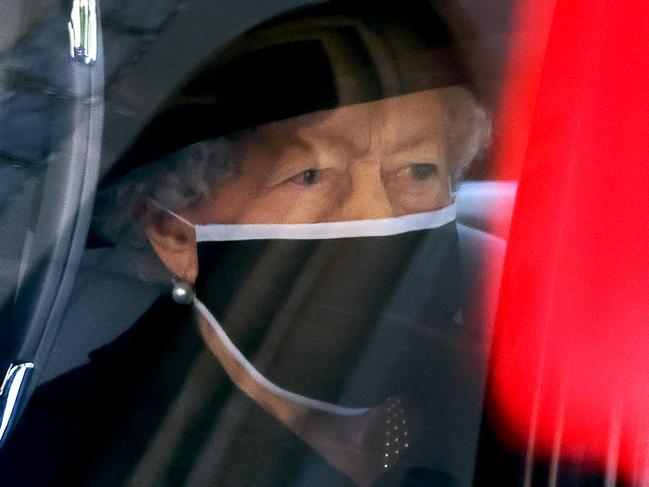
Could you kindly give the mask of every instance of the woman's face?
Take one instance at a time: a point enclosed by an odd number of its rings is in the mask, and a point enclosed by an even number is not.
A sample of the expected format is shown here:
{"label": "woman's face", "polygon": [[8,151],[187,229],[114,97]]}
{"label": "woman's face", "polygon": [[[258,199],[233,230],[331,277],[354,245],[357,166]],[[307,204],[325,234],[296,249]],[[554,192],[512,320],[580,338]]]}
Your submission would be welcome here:
{"label": "woman's face", "polygon": [[[450,165],[446,158],[445,113],[436,89],[402,96],[315,113],[267,124],[247,133],[235,142],[234,153],[237,169],[229,176],[219,182],[212,195],[180,211],[181,216],[196,224],[222,223],[229,224],[252,223],[309,223],[384,218],[439,209],[451,203],[449,183]],[[194,229],[163,212],[151,219],[145,230],[153,247],[160,258],[175,276],[193,284],[198,273],[198,264]]]}
{"label": "woman's face", "polygon": [[449,179],[450,168],[446,158],[445,115],[437,89],[310,114],[267,124],[253,130],[236,141],[234,150],[238,169],[218,184],[211,196],[182,212],[195,223],[309,223],[390,217],[433,210],[446,206],[451,202]]}

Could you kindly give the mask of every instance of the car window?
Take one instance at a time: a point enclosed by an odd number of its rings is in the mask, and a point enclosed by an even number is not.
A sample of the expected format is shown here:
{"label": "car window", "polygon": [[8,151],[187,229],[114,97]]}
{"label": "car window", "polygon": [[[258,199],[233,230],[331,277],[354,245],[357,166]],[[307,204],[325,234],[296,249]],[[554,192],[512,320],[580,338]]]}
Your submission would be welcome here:
{"label": "car window", "polygon": [[[489,232],[487,215],[476,211],[487,199],[501,200],[500,184],[473,183],[472,197],[461,181],[470,163],[485,164],[490,133],[489,104],[494,104],[503,52],[494,49],[496,62],[480,84],[476,56],[455,41],[451,31],[464,21],[464,10],[442,12],[421,1],[407,6],[293,2],[228,6],[212,2],[71,3],[42,5],[44,14],[26,16],[24,32],[7,41],[3,132],[8,172],[6,198],[21,204],[7,213],[16,226],[12,277],[8,280],[6,365],[13,371],[2,393],[12,391],[5,430],[13,430],[2,450],[8,478],[29,483],[164,484],[331,485],[416,482],[469,485],[473,480],[483,409],[493,300],[484,297],[479,277],[488,248],[501,260],[505,239]],[[24,449],[33,433],[63,441],[46,469],[27,469]],[[64,460],[84,444],[83,469]],[[66,431],[45,433],[41,418],[50,417]],[[32,458],[54,451],[47,439]],[[440,441],[457,454],[440,451]],[[19,378],[15,364],[27,366]],[[512,206],[510,190],[502,205]]]}
{"label": "car window", "polygon": [[[628,186],[640,203],[627,209],[632,218],[619,219],[621,208],[606,192],[606,172],[597,151],[614,131],[599,115],[601,95],[591,87],[611,82],[619,103],[606,105],[613,122],[636,95],[635,86],[614,82],[598,52],[614,53],[621,30],[578,0],[562,0],[540,7],[512,1],[275,1],[271,2],[43,0],[28,6],[12,1],[0,7],[0,221],[7,234],[0,241],[0,356],[4,377],[0,391],[0,472],[11,485],[261,485],[477,486],[482,485],[644,485],[641,401],[632,390],[644,385],[643,358],[629,336],[645,337],[636,324],[644,309],[638,304],[646,274],[641,186]],[[628,247],[636,268],[610,244],[610,263],[598,243],[615,241],[597,222],[637,237]],[[619,309],[618,301],[633,310],[633,323],[608,333],[598,318]],[[567,24],[585,22],[572,47],[564,38]],[[597,260],[616,286],[609,286],[585,257]],[[567,52],[598,67],[566,65]],[[609,371],[631,377],[634,387],[619,384]],[[614,385],[614,403],[601,396],[606,385]],[[602,47],[598,21],[610,37],[610,46]],[[593,333],[581,322],[592,308]],[[627,108],[639,126],[643,114]],[[629,164],[619,149],[617,163]],[[571,150],[557,157],[561,143]]]}

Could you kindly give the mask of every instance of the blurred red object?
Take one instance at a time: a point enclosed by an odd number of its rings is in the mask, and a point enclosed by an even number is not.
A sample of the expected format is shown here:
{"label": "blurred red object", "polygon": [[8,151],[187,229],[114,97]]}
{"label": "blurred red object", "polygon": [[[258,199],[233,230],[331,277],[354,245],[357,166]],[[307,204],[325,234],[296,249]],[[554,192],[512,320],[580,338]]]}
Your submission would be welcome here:
{"label": "blurred red object", "polygon": [[[600,465],[609,479],[621,474],[627,481],[639,484],[649,483],[649,4],[646,0],[612,1],[558,0],[541,8],[552,14],[545,56],[518,59],[512,66],[526,66],[527,79],[512,73],[504,95],[501,130],[509,130],[507,144],[498,149],[501,174],[521,174],[503,275],[494,341],[490,394],[500,430],[512,442],[536,457],[585,459]],[[520,9],[520,24],[541,33],[549,17],[539,13],[536,4]],[[514,45],[513,56],[526,51]],[[508,121],[508,113],[520,126]]]}

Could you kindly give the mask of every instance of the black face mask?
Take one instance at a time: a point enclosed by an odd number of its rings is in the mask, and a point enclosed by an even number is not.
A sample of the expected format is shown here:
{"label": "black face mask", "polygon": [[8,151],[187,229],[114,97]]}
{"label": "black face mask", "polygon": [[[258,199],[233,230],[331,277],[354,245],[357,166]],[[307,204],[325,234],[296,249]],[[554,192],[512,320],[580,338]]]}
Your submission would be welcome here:
{"label": "black face mask", "polygon": [[419,362],[429,360],[419,338],[429,330],[457,326],[453,320],[460,307],[461,289],[457,235],[454,218],[455,208],[451,206],[434,212],[377,220],[312,224],[230,225],[196,226],[199,256],[199,273],[195,287],[197,308],[229,343],[230,348],[267,383],[292,396],[340,408],[373,406],[398,393],[404,375],[415,373]]}

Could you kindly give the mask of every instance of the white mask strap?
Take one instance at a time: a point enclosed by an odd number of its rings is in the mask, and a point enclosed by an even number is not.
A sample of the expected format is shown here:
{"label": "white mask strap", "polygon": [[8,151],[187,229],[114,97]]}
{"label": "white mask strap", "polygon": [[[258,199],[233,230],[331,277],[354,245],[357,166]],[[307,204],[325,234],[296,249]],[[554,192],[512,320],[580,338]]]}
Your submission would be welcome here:
{"label": "white mask strap", "polygon": [[148,199],[152,204],[196,230],[196,242],[280,239],[289,240],[319,240],[339,238],[367,237],[396,235],[413,231],[432,229],[440,227],[455,220],[457,211],[455,203],[438,210],[386,218],[361,220],[295,224],[219,224],[197,225],[165,207],[153,199]]}
{"label": "white mask strap", "polygon": [[432,229],[440,227],[456,219],[456,206],[454,203],[446,207],[438,210],[395,217],[375,219],[299,224],[222,224],[195,225],[197,242],[216,241],[231,241],[269,239],[304,240],[319,240],[341,238],[385,236],[395,235],[413,231]]}
{"label": "white mask strap", "polygon": [[354,416],[362,414],[368,411],[368,408],[357,408],[341,406],[331,403],[304,396],[285,389],[270,381],[255,368],[246,358],[230,339],[220,324],[204,304],[197,299],[194,299],[194,305],[199,312],[208,322],[210,326],[224,346],[226,353],[242,367],[256,383],[266,390],[279,397],[288,401],[316,410],[329,413],[348,416]]}
{"label": "white mask strap", "polygon": [[187,225],[195,229],[196,229],[197,225],[196,225],[180,215],[169,209],[164,206],[152,198],[148,198],[148,201],[159,209],[163,211],[176,218]]}

